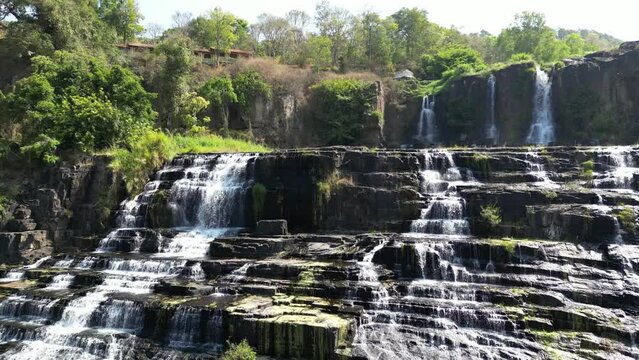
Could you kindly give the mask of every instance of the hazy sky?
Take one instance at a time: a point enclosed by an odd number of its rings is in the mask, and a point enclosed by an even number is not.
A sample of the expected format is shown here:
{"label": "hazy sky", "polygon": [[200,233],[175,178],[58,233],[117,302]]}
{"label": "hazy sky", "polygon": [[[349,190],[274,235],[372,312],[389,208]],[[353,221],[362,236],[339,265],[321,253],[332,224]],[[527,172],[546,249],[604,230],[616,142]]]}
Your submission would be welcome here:
{"label": "hazy sky", "polygon": [[[588,28],[613,35],[623,40],[639,40],[639,27],[636,22],[639,11],[639,0],[608,0],[604,1],[586,0],[411,0],[386,0],[382,1],[364,0],[355,0],[341,1],[331,0],[331,4],[343,6],[355,14],[367,9],[376,11],[385,16],[393,13],[402,7],[419,7],[427,10],[431,21],[446,26],[454,25],[464,32],[475,32],[485,29],[494,34],[510,24],[514,14],[525,10],[542,12],[546,15],[547,21],[551,27],[578,28]],[[270,13],[276,15],[284,15],[288,10],[299,9],[311,14],[317,1],[312,0],[149,0],[138,0],[141,11],[145,17],[144,24],[158,23],[166,27],[171,26],[171,15],[177,11],[188,12],[198,15],[217,6],[251,22],[261,13]]]}

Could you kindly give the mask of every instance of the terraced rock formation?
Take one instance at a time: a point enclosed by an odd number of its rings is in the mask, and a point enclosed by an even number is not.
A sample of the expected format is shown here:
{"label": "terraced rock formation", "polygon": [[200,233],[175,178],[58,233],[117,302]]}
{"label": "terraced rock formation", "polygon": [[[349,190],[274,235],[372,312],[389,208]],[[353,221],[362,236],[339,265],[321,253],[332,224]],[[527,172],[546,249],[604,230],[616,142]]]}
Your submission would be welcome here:
{"label": "terraced rock formation", "polygon": [[[636,337],[639,326],[639,254],[636,208],[639,204],[639,149],[627,147],[603,148],[563,148],[505,148],[375,152],[356,148],[332,148],[264,154],[182,155],[160,170],[139,195],[121,205],[115,229],[91,252],[78,255],[54,254],[31,265],[3,268],[0,286],[0,359],[119,359],[216,358],[227,343],[246,339],[262,355],[275,358],[318,359],[639,359]],[[257,220],[287,220],[288,230],[279,221],[256,227]]]}

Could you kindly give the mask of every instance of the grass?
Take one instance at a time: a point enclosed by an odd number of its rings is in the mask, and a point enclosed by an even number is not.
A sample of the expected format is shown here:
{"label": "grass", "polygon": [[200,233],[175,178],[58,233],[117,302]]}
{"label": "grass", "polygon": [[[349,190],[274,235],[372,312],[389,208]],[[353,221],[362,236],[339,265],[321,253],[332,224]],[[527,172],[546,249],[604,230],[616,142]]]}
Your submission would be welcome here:
{"label": "grass", "polygon": [[233,138],[225,138],[218,135],[211,134],[200,136],[190,136],[176,135],[171,137],[176,148],[176,154],[187,153],[225,153],[242,152],[261,153],[270,152],[270,149],[260,144]]}
{"label": "grass", "polygon": [[112,168],[123,176],[127,189],[131,194],[139,192],[152,174],[160,168],[169,160],[179,154],[186,153],[232,153],[243,152],[258,153],[269,152],[270,149],[262,145],[247,141],[211,134],[191,136],[166,134],[162,132],[150,130],[133,140],[129,148],[120,148],[111,150],[108,154],[113,155]]}
{"label": "grass", "polygon": [[583,179],[588,180],[592,180],[592,179],[594,175],[594,164],[593,160],[587,160],[582,163],[582,173],[581,175]]}

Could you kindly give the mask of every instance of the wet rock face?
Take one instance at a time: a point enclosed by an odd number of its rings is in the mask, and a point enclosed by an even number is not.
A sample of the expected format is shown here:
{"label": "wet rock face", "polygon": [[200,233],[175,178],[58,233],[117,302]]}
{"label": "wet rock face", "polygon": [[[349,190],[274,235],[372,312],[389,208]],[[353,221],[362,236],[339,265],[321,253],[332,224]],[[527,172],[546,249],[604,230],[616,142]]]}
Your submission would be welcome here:
{"label": "wet rock face", "polygon": [[[589,54],[582,58],[566,60],[564,65],[548,72],[551,82],[551,108],[556,138],[553,143],[563,145],[633,144],[639,133],[638,119],[639,109],[639,52],[635,41],[621,44],[620,49]],[[495,82],[494,99],[491,98],[488,76],[470,75],[454,81],[439,93],[434,95],[438,143],[450,145],[466,144],[491,146],[495,144],[525,145],[533,117],[535,90],[535,66],[532,62],[513,65],[493,72]],[[422,145],[415,139],[421,106],[420,98],[405,100],[400,107],[390,99],[391,105],[386,117],[387,131],[392,145],[397,147],[403,144]],[[487,122],[491,117],[493,113],[499,141],[495,142],[487,134]]]}
{"label": "wet rock face", "polygon": [[[211,359],[219,357],[229,339],[233,344],[246,339],[259,355],[275,358],[318,359],[422,359],[426,358],[501,359],[579,358],[606,359],[639,358],[636,336],[639,331],[639,265],[637,209],[639,202],[634,189],[639,153],[634,147],[590,148],[559,148],[536,149],[506,148],[374,152],[355,148],[334,148],[255,154],[182,155],[160,170],[139,195],[121,204],[116,227],[87,254],[57,253],[28,266],[0,266],[0,327],[1,357],[74,358],[86,357]],[[40,257],[51,253],[50,246],[23,238],[25,232],[0,234],[0,255]],[[43,191],[41,204],[50,210],[58,207],[52,192]],[[17,220],[33,218],[36,211],[22,207],[13,212]]]}

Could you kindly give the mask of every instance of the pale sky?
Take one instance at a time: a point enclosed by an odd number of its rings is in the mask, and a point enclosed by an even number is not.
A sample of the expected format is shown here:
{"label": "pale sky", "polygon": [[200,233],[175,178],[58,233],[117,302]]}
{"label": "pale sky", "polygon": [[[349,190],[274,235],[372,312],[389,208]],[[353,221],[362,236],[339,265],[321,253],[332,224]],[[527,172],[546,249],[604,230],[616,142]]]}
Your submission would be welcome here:
{"label": "pale sky", "polygon": [[[514,14],[523,11],[535,11],[545,13],[548,25],[554,28],[562,27],[572,29],[587,28],[610,34],[624,41],[639,40],[639,28],[638,24],[639,0],[608,0],[604,1],[586,0],[401,0],[354,0],[344,1],[330,0],[331,4],[341,6],[356,14],[368,9],[378,12],[384,16],[390,15],[403,7],[419,7],[427,10],[431,21],[447,27],[453,25],[463,32],[477,32],[483,29],[495,34],[512,22]],[[281,16],[291,9],[300,9],[312,14],[317,1],[313,0],[201,0],[138,0],[141,11],[145,18],[143,24],[157,23],[167,28],[171,26],[171,15],[178,11],[192,13],[196,16],[217,6],[253,23],[259,14],[266,13]]]}

